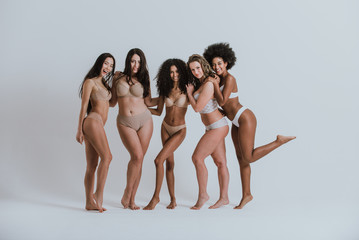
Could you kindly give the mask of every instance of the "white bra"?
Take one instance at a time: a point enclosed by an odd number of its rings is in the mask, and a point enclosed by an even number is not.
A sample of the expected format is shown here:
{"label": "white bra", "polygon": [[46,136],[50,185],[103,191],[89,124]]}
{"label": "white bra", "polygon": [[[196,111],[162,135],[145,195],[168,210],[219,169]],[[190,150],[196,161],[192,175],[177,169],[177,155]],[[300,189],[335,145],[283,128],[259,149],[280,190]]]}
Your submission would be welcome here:
{"label": "white bra", "polygon": [[[230,97],[229,95],[230,100],[232,98],[239,97],[239,96],[238,92],[231,92]],[[220,88],[220,89],[223,93],[224,86],[223,84]]]}

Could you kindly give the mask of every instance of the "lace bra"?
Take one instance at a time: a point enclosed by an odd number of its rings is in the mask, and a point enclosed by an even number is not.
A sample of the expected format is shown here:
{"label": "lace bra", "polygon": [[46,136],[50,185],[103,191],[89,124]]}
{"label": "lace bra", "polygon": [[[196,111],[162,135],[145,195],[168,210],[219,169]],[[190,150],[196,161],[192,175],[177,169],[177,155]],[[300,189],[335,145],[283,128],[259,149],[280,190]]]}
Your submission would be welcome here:
{"label": "lace bra", "polygon": [[[218,104],[215,98],[211,99],[210,99],[206,105],[200,112],[201,114],[205,114],[210,113],[214,111],[218,108]],[[194,98],[197,100],[199,96],[199,93],[198,93],[194,95]]]}

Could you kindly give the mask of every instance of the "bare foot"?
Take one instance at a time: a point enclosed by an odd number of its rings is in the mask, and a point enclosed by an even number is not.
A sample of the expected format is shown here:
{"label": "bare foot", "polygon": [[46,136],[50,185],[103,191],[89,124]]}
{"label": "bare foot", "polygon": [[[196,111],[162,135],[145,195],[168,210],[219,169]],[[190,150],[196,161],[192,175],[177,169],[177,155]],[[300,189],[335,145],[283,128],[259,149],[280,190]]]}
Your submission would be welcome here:
{"label": "bare foot", "polygon": [[99,205],[98,204],[97,197],[96,199],[95,192],[92,196],[95,203],[96,204],[97,204],[99,208],[102,208],[102,211],[99,212],[106,211],[107,211],[107,209],[101,206],[103,204],[101,202],[101,205]]}
{"label": "bare foot", "polygon": [[206,202],[207,202],[209,198],[208,194],[207,194],[203,196],[201,196],[199,197],[197,203],[192,207],[190,208],[193,210],[199,210],[205,203]]}
{"label": "bare foot", "polygon": [[253,196],[252,195],[248,195],[244,197],[241,199],[241,200],[240,204],[233,209],[241,209],[249,202],[253,199]]}
{"label": "bare foot", "polygon": [[175,209],[177,205],[176,202],[176,200],[171,200],[170,204],[165,208],[170,209]]}
{"label": "bare foot", "polygon": [[278,141],[281,145],[286,143],[296,138],[295,136],[289,136],[277,135],[277,137],[276,141]]}
{"label": "bare foot", "polygon": [[99,212],[101,212],[105,211],[103,207],[102,206],[103,202],[103,198],[97,195],[97,193],[93,194],[93,197],[95,202],[99,209]]}
{"label": "bare foot", "polygon": [[94,201],[92,202],[87,202],[85,208],[87,210],[93,210],[100,211],[99,208],[95,202]]}
{"label": "bare foot", "polygon": [[132,210],[139,210],[140,208],[141,207],[137,206],[134,202],[129,204],[129,208]]}
{"label": "bare foot", "polygon": [[121,203],[126,210],[129,206],[130,204],[130,195],[128,194],[126,194],[126,188],[123,195],[123,196],[121,200]]}
{"label": "bare foot", "polygon": [[142,209],[145,210],[153,210],[159,202],[160,200],[159,198],[155,197],[153,197],[147,206]]}
{"label": "bare foot", "polygon": [[215,209],[225,205],[229,204],[229,202],[228,198],[220,198],[215,204],[209,207],[209,209]]}

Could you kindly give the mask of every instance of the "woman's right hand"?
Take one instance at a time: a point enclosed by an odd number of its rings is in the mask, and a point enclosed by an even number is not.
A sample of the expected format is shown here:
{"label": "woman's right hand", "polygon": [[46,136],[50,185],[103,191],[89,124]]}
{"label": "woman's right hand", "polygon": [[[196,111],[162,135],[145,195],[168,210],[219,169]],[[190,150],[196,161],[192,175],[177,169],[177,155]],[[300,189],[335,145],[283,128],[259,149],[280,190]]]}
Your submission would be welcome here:
{"label": "woman's right hand", "polygon": [[83,135],[82,131],[79,130],[76,135],[76,140],[81,144],[82,144],[84,136]]}
{"label": "woman's right hand", "polygon": [[186,87],[187,93],[191,95],[192,95],[194,88],[195,87],[191,84],[188,84]]}

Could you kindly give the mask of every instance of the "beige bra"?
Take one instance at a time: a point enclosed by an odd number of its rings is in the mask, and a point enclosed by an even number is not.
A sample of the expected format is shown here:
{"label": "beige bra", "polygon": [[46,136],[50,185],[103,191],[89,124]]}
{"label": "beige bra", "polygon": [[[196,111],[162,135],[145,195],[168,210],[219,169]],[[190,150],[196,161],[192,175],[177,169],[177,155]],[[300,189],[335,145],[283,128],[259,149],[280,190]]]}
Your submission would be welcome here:
{"label": "beige bra", "polygon": [[167,107],[177,106],[178,107],[187,107],[188,104],[186,95],[184,94],[180,94],[176,99],[168,98],[166,96],[165,101],[165,103]]}
{"label": "beige bra", "polygon": [[142,98],[144,90],[142,84],[138,82],[130,86],[124,79],[120,79],[116,87],[116,92],[118,97],[140,97]]}
{"label": "beige bra", "polygon": [[102,87],[100,87],[94,80],[94,82],[98,89],[97,91],[92,91],[90,97],[92,99],[95,101],[101,100],[104,101],[109,101],[111,98],[111,92],[110,92],[106,89]]}

